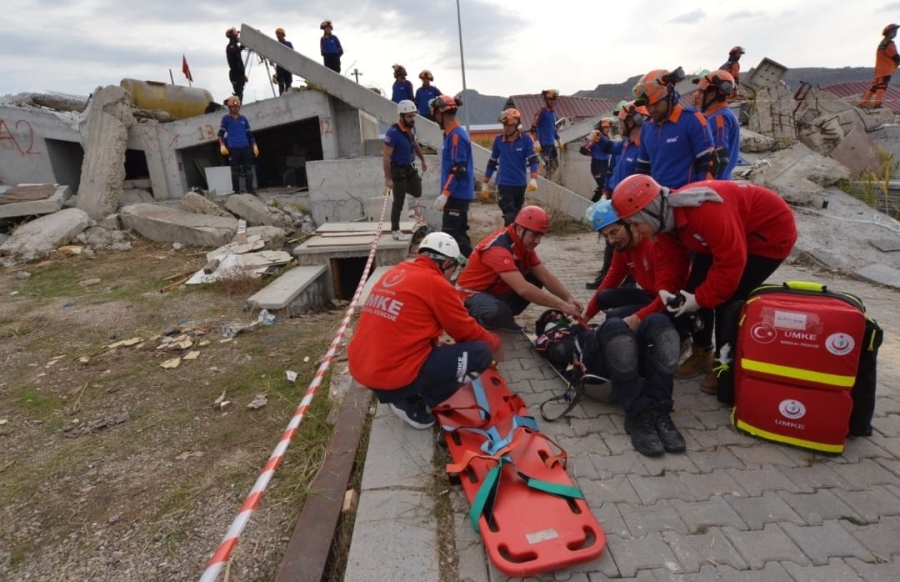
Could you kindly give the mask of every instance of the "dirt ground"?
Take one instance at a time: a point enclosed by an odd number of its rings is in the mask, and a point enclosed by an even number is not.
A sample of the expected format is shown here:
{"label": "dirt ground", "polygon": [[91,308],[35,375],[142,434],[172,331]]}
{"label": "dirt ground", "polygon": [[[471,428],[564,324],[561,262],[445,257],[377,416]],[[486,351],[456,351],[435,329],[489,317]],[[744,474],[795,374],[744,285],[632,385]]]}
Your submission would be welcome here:
{"label": "dirt ground", "polygon": [[[162,294],[168,276],[200,268],[206,262],[202,249],[173,250],[171,245],[136,241],[131,252],[98,252],[95,257],[61,257],[38,264],[20,265],[0,273],[0,556],[0,580],[196,580],[226,532],[299,403],[340,324],[342,309],[282,319],[223,341],[223,323],[251,324],[258,314],[240,311],[248,297],[265,283],[244,280],[234,285],[190,286]],[[306,484],[316,475],[330,433],[327,377],[233,556],[229,569],[230,580],[260,580],[272,578],[307,493]],[[199,356],[166,370],[160,363],[195,350]],[[247,406],[259,394],[266,394],[268,404],[254,411]],[[192,346],[157,349],[171,340],[189,341]],[[222,393],[231,404],[222,409],[213,406]],[[135,345],[108,346],[134,337],[141,341]],[[287,369],[300,374],[295,383],[286,381]]]}

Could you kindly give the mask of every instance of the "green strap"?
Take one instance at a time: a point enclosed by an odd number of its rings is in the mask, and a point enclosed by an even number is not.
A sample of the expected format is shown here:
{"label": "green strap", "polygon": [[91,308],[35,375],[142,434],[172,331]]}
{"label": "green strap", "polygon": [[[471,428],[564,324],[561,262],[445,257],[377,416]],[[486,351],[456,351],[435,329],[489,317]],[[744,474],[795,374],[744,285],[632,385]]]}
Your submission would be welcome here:
{"label": "green strap", "polygon": [[489,496],[499,483],[499,476],[502,466],[502,461],[490,470],[472,502],[469,514],[471,524],[475,532],[481,533],[478,522],[480,517],[483,513]]}

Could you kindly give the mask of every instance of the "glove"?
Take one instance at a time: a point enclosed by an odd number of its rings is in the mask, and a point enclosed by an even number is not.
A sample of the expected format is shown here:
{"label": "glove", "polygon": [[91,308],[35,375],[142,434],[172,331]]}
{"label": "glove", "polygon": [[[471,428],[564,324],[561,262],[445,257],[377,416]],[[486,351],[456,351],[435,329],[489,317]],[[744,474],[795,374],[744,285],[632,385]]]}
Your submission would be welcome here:
{"label": "glove", "polygon": [[438,211],[443,211],[447,201],[449,197],[449,193],[443,193],[435,199],[434,208]]}
{"label": "glove", "polygon": [[592,142],[598,142],[600,139],[600,131],[598,130],[593,130],[590,135],[589,140]]}
{"label": "glove", "polygon": [[557,140],[558,146],[558,148],[560,152],[564,152],[565,150],[565,145],[561,140]]}
{"label": "glove", "polygon": [[392,199],[392,189],[386,187],[383,192],[383,196],[387,197],[390,199]]}
{"label": "glove", "polygon": [[229,156],[229,151],[227,147],[223,144],[220,144],[220,151],[221,155],[225,156]]}
{"label": "glove", "polygon": [[252,149],[254,157],[257,158],[259,155],[259,151],[258,147],[256,143],[255,142],[252,146]]}
{"label": "glove", "polygon": [[660,298],[666,303],[666,309],[676,317],[697,311],[700,307],[697,303],[694,294],[683,290],[679,291],[679,295],[674,295],[662,289],[659,293]]}
{"label": "glove", "polygon": [[533,192],[537,190],[537,185],[536,178],[532,177],[529,182],[527,186],[527,191],[529,192]]}
{"label": "glove", "polygon": [[481,196],[483,200],[488,200],[490,197],[490,191],[489,186],[487,182],[483,182],[482,185]]}
{"label": "glove", "polygon": [[542,150],[541,146],[539,142],[535,142],[534,145],[534,151],[536,154],[540,154]]}

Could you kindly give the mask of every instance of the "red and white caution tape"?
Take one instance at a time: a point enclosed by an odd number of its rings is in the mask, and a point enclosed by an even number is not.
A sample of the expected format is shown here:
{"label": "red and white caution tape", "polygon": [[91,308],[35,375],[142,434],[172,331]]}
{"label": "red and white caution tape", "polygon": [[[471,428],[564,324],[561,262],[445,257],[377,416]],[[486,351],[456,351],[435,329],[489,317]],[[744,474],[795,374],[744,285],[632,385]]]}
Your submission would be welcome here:
{"label": "red and white caution tape", "polygon": [[261,473],[220,545],[208,563],[199,582],[214,582],[230,556],[251,516],[257,507],[292,438],[304,417],[324,377],[339,346],[348,325],[354,313],[375,257],[377,246],[381,235],[387,207],[391,197],[385,196],[377,231],[360,281],[339,328],[325,356],[303,398],[274,450],[263,468]]}

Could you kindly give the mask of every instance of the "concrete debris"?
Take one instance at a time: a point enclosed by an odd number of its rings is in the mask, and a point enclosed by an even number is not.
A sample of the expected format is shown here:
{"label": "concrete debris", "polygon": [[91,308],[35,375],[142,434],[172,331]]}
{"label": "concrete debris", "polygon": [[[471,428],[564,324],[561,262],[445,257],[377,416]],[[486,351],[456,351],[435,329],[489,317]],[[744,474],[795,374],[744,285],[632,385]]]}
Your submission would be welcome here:
{"label": "concrete debris", "polygon": [[790,203],[800,205],[808,205],[819,199],[823,193],[825,187],[833,185],[839,181],[849,179],[849,173],[846,167],[835,161],[817,154],[801,143],[796,143],[792,147],[775,152],[770,156],[754,164],[748,176],[751,181],[776,191]]}
{"label": "concrete debris", "polygon": [[[854,127],[833,149],[830,154],[831,158],[839,162],[847,168],[853,177],[863,176],[867,173],[878,175],[883,162],[882,155],[878,147],[865,131],[859,127]],[[893,169],[893,165],[888,170],[889,174]]]}
{"label": "concrete debris", "polygon": [[238,217],[246,220],[248,225],[253,226],[259,225],[278,226],[283,226],[285,222],[280,212],[276,215],[269,211],[270,207],[257,197],[249,194],[234,194],[227,197],[225,204],[225,208],[233,214]]}
{"label": "concrete debris", "polygon": [[741,128],[740,133],[740,150],[743,152],[755,153],[768,152],[775,146],[775,139],[750,130],[745,128]]}
{"label": "concrete debris", "polygon": [[132,229],[145,238],[160,242],[179,242],[190,245],[216,247],[226,244],[230,241],[238,220],[231,218],[197,214],[151,204],[137,204],[124,207],[120,210],[120,219],[124,227]]}
{"label": "concrete debris", "polygon": [[132,204],[145,203],[153,203],[155,200],[152,194],[148,189],[140,188],[124,188],[118,205],[119,207]]}
{"label": "concrete debris", "polygon": [[10,256],[25,262],[36,261],[49,255],[59,247],[67,243],[92,224],[89,215],[82,210],[75,208],[68,208],[36,219],[17,228],[9,239],[0,246],[0,255]]}
{"label": "concrete debris", "polygon": [[748,127],[754,131],[770,137],[780,144],[790,144],[797,140],[797,134],[794,117],[795,102],[789,88],[783,85],[779,84],[772,87],[762,87],[757,90],[749,111]]}
{"label": "concrete debris", "polygon": [[16,279],[22,281],[30,279],[31,275],[32,274],[26,271],[17,271],[16,274]]}
{"label": "concrete debris", "polygon": [[220,207],[217,203],[202,195],[194,192],[186,192],[178,204],[178,208],[187,212],[206,215],[219,216],[233,218],[232,214]]}
{"label": "concrete debris", "polygon": [[60,210],[72,194],[70,186],[55,184],[25,184],[4,189],[0,196],[0,218],[15,217],[22,217],[49,214]]}
{"label": "concrete debris", "polygon": [[125,155],[127,147],[129,127],[134,121],[130,94],[121,87],[115,86],[105,86],[95,91],[86,111],[86,137],[84,141],[84,160],[81,171],[81,179],[78,189],[78,207],[95,219],[99,219],[117,209],[123,193],[122,183],[125,179]]}
{"label": "concrete debris", "polygon": [[247,406],[247,408],[252,410],[259,409],[266,406],[268,402],[266,394],[257,394],[253,400]]}

